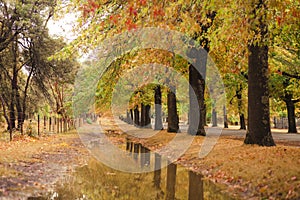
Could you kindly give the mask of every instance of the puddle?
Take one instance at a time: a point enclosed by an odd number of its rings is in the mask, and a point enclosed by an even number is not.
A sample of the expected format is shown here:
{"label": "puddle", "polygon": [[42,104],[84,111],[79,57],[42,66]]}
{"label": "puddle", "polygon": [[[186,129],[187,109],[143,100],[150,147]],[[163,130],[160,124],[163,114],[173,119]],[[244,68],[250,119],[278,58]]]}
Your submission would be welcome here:
{"label": "puddle", "polygon": [[[56,184],[55,192],[50,193],[44,197],[31,197],[27,199],[57,199],[72,200],[76,199],[80,200],[89,199],[124,199],[133,200],[137,199],[170,200],[184,200],[188,199],[191,200],[214,199],[226,200],[233,199],[221,192],[213,183],[203,179],[202,175],[189,171],[183,167],[170,162],[158,154],[153,152],[139,144],[128,142],[122,146],[127,153],[127,158],[141,167],[145,169],[145,173],[127,173],[112,169],[99,162],[95,159],[91,159],[87,165],[77,168],[71,176]],[[149,169],[153,169],[151,172]]]}

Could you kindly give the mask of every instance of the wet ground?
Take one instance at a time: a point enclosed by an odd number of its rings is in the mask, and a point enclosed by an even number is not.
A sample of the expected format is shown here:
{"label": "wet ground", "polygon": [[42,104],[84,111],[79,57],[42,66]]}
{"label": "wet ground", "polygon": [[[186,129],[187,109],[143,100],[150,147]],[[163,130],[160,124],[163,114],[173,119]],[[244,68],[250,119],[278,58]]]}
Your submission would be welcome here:
{"label": "wet ground", "polygon": [[32,161],[24,161],[9,163],[0,163],[0,167],[5,169],[14,170],[19,173],[15,176],[1,176],[0,181],[0,199],[3,200],[27,199],[27,198],[32,196],[37,197],[49,192],[53,191],[55,184],[74,171],[75,167],[84,164],[89,157],[80,139],[75,134],[74,137],[64,141],[70,147],[66,148],[58,148],[53,151],[49,152],[43,152],[40,154],[36,154],[32,155]]}

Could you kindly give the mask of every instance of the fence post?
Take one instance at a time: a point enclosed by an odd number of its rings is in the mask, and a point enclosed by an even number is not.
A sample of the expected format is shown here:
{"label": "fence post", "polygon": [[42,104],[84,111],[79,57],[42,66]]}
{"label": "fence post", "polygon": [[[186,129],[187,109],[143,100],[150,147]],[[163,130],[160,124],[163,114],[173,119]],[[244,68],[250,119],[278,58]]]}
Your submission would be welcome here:
{"label": "fence post", "polygon": [[38,113],[38,136],[40,136],[40,117]]}
{"label": "fence post", "polygon": [[49,120],[49,132],[51,132],[51,126],[52,120],[51,122],[52,117],[50,115]]}

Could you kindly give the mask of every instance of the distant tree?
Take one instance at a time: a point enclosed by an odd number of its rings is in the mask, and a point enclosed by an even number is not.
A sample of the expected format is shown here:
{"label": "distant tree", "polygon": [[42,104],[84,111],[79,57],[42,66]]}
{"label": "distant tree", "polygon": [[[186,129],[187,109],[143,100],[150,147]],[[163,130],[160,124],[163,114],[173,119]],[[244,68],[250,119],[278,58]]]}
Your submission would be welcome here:
{"label": "distant tree", "polygon": [[296,105],[300,102],[300,93],[299,89],[300,85],[300,72],[299,65],[300,61],[296,53],[292,51],[285,50],[281,48],[277,48],[272,54],[271,60],[272,72],[270,80],[270,85],[271,93],[272,97],[285,103],[286,108],[288,116],[288,133],[297,133],[297,129],[296,125],[295,114]]}

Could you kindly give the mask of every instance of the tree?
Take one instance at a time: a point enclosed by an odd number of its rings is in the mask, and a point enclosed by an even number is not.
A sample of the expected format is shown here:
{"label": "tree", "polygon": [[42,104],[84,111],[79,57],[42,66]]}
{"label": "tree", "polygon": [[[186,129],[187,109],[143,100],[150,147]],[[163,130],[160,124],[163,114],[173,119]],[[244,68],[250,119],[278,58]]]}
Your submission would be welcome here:
{"label": "tree", "polygon": [[[267,85],[268,81],[268,55],[272,46],[278,45],[282,45],[286,48],[291,45],[284,45],[294,40],[289,40],[294,37],[295,30],[299,27],[299,23],[296,19],[298,16],[297,6],[299,6],[299,2],[281,1],[282,2],[272,1],[267,1],[235,2],[229,5],[221,1],[214,1],[209,4],[218,12],[213,28],[210,31],[211,47],[211,51],[218,49],[226,49],[221,52],[230,52],[225,56],[236,57],[235,55],[244,55],[240,53],[244,51],[248,58],[248,81],[248,113],[248,125],[248,132],[245,143],[253,143],[261,145],[272,146],[274,143],[270,133],[269,110],[269,98]],[[243,65],[231,65],[233,71],[237,71],[241,70]],[[238,63],[242,63],[243,59],[238,57]],[[220,44],[226,44],[222,47]],[[226,61],[226,58],[222,60]]]}
{"label": "tree", "polygon": [[[65,49],[65,52],[71,51],[78,46],[83,46],[84,51],[91,46],[95,46],[106,37],[110,37],[121,32],[129,30],[134,31],[137,27],[156,26],[183,32],[195,39],[199,46],[206,48],[215,55],[226,52],[222,57],[220,62],[224,68],[231,68],[233,72],[241,71],[245,72],[249,69],[249,96],[248,108],[252,113],[249,117],[249,130],[246,138],[247,143],[256,143],[262,145],[273,145],[270,132],[270,124],[268,115],[268,88],[266,87],[268,80],[267,76],[268,68],[268,56],[270,48],[274,44],[274,38],[279,38],[276,43],[282,43],[289,40],[291,35],[296,38],[296,34],[288,34],[291,32],[297,32],[299,23],[296,18],[300,18],[297,9],[298,1],[267,1],[237,2],[233,1],[229,3],[220,0],[206,1],[161,1],[159,5],[157,1],[127,1],[125,2],[116,0],[107,2],[95,1],[83,2],[85,1],[75,1],[75,6],[82,11],[82,16],[79,20],[80,27],[86,23],[89,25],[82,29],[82,33],[72,45]],[[195,73],[191,73],[190,76],[196,76],[191,80],[198,80],[190,84],[196,89],[202,87],[202,91],[205,91],[203,86],[205,82]],[[194,99],[202,110],[198,115],[202,116],[205,110],[200,104],[203,103],[200,96]],[[193,122],[190,128],[191,132],[199,132],[198,122]],[[229,62],[233,65],[227,65],[226,61],[231,59],[236,62]],[[263,84],[256,84],[256,77]],[[246,56],[248,59],[248,65],[244,65]],[[256,101],[255,99],[259,99],[259,106],[255,105]],[[257,114],[258,118],[256,120],[253,113]],[[260,91],[255,95],[254,93]]]}
{"label": "tree", "polygon": [[167,99],[168,117],[168,126],[167,131],[169,132],[173,132],[177,133],[179,130],[179,119],[177,111],[177,107],[176,92],[176,88],[174,87],[172,87],[168,89]]}
{"label": "tree", "polygon": [[295,118],[295,105],[300,102],[299,87],[300,82],[299,70],[299,59],[297,55],[292,51],[285,50],[281,48],[276,48],[272,54],[271,61],[272,72],[270,80],[270,84],[271,92],[272,97],[285,103],[288,116],[288,133],[297,133],[297,130]]}
{"label": "tree", "polygon": [[[208,52],[209,46],[209,40],[207,36],[208,30],[212,24],[216,13],[211,11],[206,11],[205,6],[205,2],[203,3],[191,1],[182,2],[174,1],[165,1],[161,4],[156,4],[156,2],[144,1],[130,1],[125,3],[121,1],[114,1],[105,3],[97,1],[90,1],[86,3],[78,1],[74,3],[82,12],[82,16],[79,20],[79,24],[88,23],[91,25],[82,31],[83,35],[91,34],[92,33],[94,37],[78,37],[75,43],[86,46],[97,45],[97,41],[102,41],[103,37],[109,37],[126,30],[133,30],[139,26],[159,26],[181,31],[185,32],[192,37]],[[190,119],[196,119],[191,121],[189,131],[194,134],[201,135],[205,135],[204,124],[205,126],[206,110],[204,102],[205,82],[205,66],[201,66],[203,74],[199,75],[199,66],[190,66],[190,72],[192,89],[194,90],[197,95],[197,99],[192,98],[191,106],[195,102],[200,110],[198,118],[190,117]],[[198,59],[197,63],[201,63],[206,64],[206,56],[196,59]],[[199,112],[191,108],[189,113]],[[96,30],[101,32],[104,34],[94,34]],[[99,21],[101,21],[101,25],[99,26]]]}
{"label": "tree", "polygon": [[[260,36],[255,43],[250,43],[248,47],[249,50],[248,65],[248,128],[246,136],[244,143],[249,144],[256,144],[264,146],[274,146],[275,144],[271,134],[270,125],[269,101],[268,78],[268,47],[266,43],[268,30],[267,21],[266,23],[267,6],[265,2],[260,0],[259,2],[253,1],[252,3],[253,9],[252,13],[254,17],[251,21],[251,28],[255,33],[255,35]],[[260,14],[257,13],[260,11]]]}
{"label": "tree", "polygon": [[1,13],[0,14],[1,21],[0,22],[1,27],[0,34],[0,52],[7,48],[8,46],[14,39],[19,33],[19,31],[22,29],[18,28],[16,30],[16,23],[18,23],[18,19],[17,8],[15,7],[10,6],[8,3],[2,0],[0,2]]}
{"label": "tree", "polygon": [[161,130],[163,129],[162,118],[162,102],[161,87],[162,86],[158,85],[154,88],[155,93],[154,91],[155,96],[154,94],[155,113],[155,119],[154,130]]}
{"label": "tree", "polygon": [[[20,2],[10,3],[1,1],[1,11],[0,15],[1,19],[1,37],[0,52],[6,53],[6,56],[11,57],[11,66],[6,66],[2,62],[1,67],[10,81],[11,89],[9,101],[9,108],[10,122],[8,126],[10,130],[15,128],[15,108],[16,108],[18,119],[18,128],[20,128],[22,133],[22,126],[24,119],[24,114],[22,110],[22,106],[20,92],[21,88],[19,85],[19,75],[24,67],[30,64],[30,60],[26,55],[29,49],[28,40],[35,40],[38,34],[43,34],[47,22],[52,13],[54,5],[52,1],[46,1],[42,3],[38,3],[35,1]],[[29,75],[26,82],[24,99],[26,97],[27,87],[33,71],[29,71]],[[42,14],[37,13],[42,10],[46,11]],[[5,51],[8,47],[11,51]]]}
{"label": "tree", "polygon": [[[28,106],[38,107],[38,105],[52,102],[52,98],[49,90],[55,75],[61,79],[64,77],[64,81],[69,83],[72,76],[74,80],[77,65],[73,56],[66,60],[49,60],[49,57],[56,51],[60,50],[65,44],[61,41],[50,38],[48,34],[47,23],[53,13],[56,1],[47,1],[29,0],[31,1],[13,2],[15,3],[1,1],[1,11],[0,15],[1,19],[2,31],[9,31],[13,39],[3,38],[5,48],[1,50],[0,70],[3,75],[0,79],[1,85],[5,83],[9,83],[10,87],[3,86],[1,92],[1,97],[2,107],[5,106],[9,114],[8,128],[11,130],[16,127],[15,123],[16,117],[18,120],[18,129],[22,132],[24,122]],[[7,24],[13,24],[11,29]]]}

